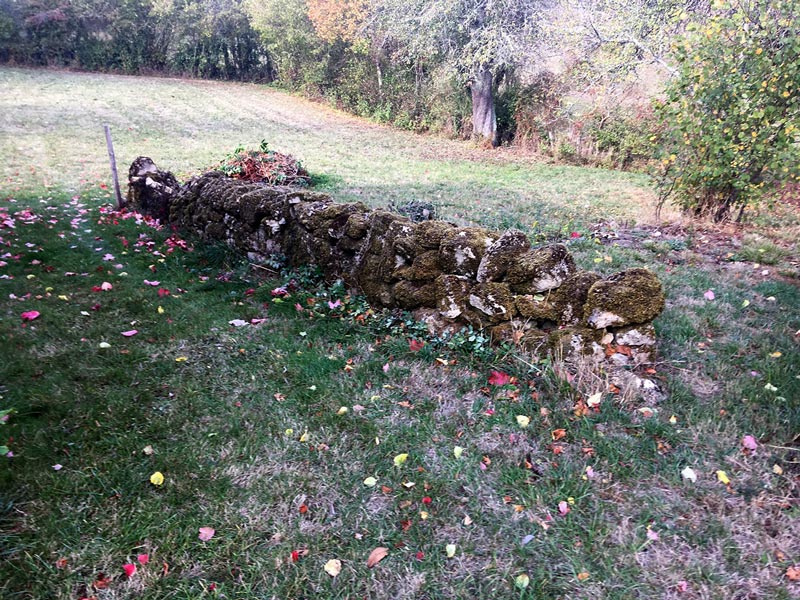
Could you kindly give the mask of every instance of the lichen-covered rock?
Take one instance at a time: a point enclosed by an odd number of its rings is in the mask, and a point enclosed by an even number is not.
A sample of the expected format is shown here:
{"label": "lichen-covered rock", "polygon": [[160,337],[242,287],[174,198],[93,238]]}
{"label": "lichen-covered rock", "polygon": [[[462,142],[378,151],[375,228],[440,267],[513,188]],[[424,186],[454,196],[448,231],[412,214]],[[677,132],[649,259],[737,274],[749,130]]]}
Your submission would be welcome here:
{"label": "lichen-covered rock", "polygon": [[512,229],[505,232],[487,249],[478,267],[476,276],[477,282],[495,282],[502,281],[509,267],[520,254],[530,249],[530,242],[525,234],[521,231]]}
{"label": "lichen-covered rock", "polygon": [[609,327],[620,327],[631,324],[647,323],[656,318],[664,308],[665,300],[661,283],[653,273],[645,269],[638,268],[624,271],[597,282],[590,288],[584,310],[585,317],[589,325],[597,330]]}
{"label": "lichen-covered rock", "polygon": [[614,332],[614,340],[617,345],[637,347],[642,346],[655,346],[656,342],[656,335],[655,328],[649,324],[644,324],[625,327],[618,329]]}
{"label": "lichen-covered rock", "polygon": [[583,319],[585,303],[592,285],[601,279],[601,276],[593,272],[585,271],[580,271],[564,280],[559,287],[549,293],[547,297],[555,310],[554,320],[566,325],[575,325]]}
{"label": "lichen-covered rock", "polygon": [[515,297],[516,309],[523,318],[539,321],[543,320],[558,321],[559,307],[554,304],[550,299],[549,295],[541,294],[524,294]]}
{"label": "lichen-covered rock", "polygon": [[425,283],[419,284],[405,280],[401,280],[394,285],[393,290],[394,299],[398,306],[406,310],[413,310],[421,307],[430,308],[436,307],[436,287],[434,283]]}
{"label": "lichen-covered rock", "polygon": [[481,228],[472,227],[458,228],[455,234],[443,240],[439,248],[440,261],[444,272],[468,277],[475,278],[478,267],[486,251],[496,238],[490,235],[488,231]]}
{"label": "lichen-covered rock", "polygon": [[506,282],[510,284],[512,291],[521,294],[534,294],[550,290],[559,286],[576,271],[574,260],[563,244],[553,244],[518,254],[513,263],[509,266],[506,276]]}
{"label": "lichen-covered rock", "polygon": [[180,189],[180,185],[172,173],[158,169],[154,162],[149,157],[139,157],[134,160],[129,169],[127,202],[133,209],[157,219],[162,223],[169,221],[171,200]]}
{"label": "lichen-covered rock", "polygon": [[486,283],[479,283],[472,288],[469,295],[469,304],[481,314],[488,318],[492,323],[510,320],[514,316],[516,311],[514,299],[507,284],[492,282]]}
{"label": "lichen-covered rock", "polygon": [[593,355],[595,347],[599,348],[599,343],[602,336],[602,332],[590,328],[577,326],[557,329],[549,333],[547,342],[551,352],[556,356],[568,360],[578,360]]}
{"label": "lichen-covered rock", "polygon": [[361,213],[349,214],[349,216],[344,231],[346,236],[354,240],[361,240],[367,235],[368,229],[368,219],[366,215]]}
{"label": "lichen-covered rock", "polygon": [[435,284],[437,307],[442,317],[451,320],[455,320],[469,312],[469,296],[472,286],[471,281],[466,276],[450,275],[442,275],[436,279]]}

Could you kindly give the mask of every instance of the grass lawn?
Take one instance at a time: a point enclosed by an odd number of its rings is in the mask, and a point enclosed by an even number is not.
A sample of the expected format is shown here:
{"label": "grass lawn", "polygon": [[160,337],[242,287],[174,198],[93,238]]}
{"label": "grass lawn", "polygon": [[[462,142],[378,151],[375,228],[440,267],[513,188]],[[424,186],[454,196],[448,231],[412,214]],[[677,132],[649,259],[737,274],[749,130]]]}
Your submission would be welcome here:
{"label": "grass lawn", "polygon": [[[0,412],[0,441],[12,454],[0,459],[0,599],[230,598],[721,598],[800,598],[800,305],[796,214],[766,213],[742,230],[653,221],[653,197],[642,175],[541,164],[509,152],[485,153],[465,144],[390,130],[260,86],[0,68],[0,105]],[[662,277],[668,308],[657,321],[661,356],[651,369],[668,396],[656,405],[616,397],[601,378],[572,383],[556,363],[509,348],[490,348],[481,334],[432,339],[403,314],[376,313],[338,287],[323,286],[310,272],[286,273],[254,267],[218,247],[200,245],[111,209],[102,123],[112,125],[121,171],[140,153],[184,177],[215,163],[241,143],[255,148],[263,137],[275,149],[294,153],[342,201],[359,199],[375,206],[412,199],[433,201],[446,218],[498,228],[521,226],[536,240],[564,238],[581,267],[607,273],[644,265]],[[378,547],[387,555],[370,568],[367,557]],[[588,410],[585,399],[602,392],[600,406]],[[290,297],[275,297],[273,290],[284,285]]]}

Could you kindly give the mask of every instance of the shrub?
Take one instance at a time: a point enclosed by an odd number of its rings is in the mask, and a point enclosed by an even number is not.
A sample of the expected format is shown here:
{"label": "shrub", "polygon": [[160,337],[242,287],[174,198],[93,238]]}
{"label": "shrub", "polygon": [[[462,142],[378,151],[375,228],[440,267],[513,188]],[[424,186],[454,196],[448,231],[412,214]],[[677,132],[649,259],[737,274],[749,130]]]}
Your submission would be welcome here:
{"label": "shrub", "polygon": [[797,0],[754,0],[746,4],[717,0],[707,22],[690,26],[674,48],[678,67],[677,75],[668,87],[665,101],[657,107],[666,131],[661,145],[664,150],[658,181],[661,203],[671,198],[684,209],[698,215],[709,215],[716,221],[727,219],[733,210],[738,209],[738,221],[747,206],[757,204],[784,182],[797,179],[800,108],[798,89],[800,82],[800,4]]}

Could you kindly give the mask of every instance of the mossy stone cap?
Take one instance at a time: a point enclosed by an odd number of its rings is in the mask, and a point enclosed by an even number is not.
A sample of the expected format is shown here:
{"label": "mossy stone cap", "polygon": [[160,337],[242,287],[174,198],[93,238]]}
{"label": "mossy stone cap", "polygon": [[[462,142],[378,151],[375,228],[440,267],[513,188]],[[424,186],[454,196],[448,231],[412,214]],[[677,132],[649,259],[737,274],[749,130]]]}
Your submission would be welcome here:
{"label": "mossy stone cap", "polygon": [[589,325],[597,330],[607,327],[619,327],[632,324],[645,323],[651,321],[661,313],[665,304],[665,299],[662,286],[657,277],[647,269],[637,268],[624,271],[597,282],[590,289],[584,309],[585,317]]}

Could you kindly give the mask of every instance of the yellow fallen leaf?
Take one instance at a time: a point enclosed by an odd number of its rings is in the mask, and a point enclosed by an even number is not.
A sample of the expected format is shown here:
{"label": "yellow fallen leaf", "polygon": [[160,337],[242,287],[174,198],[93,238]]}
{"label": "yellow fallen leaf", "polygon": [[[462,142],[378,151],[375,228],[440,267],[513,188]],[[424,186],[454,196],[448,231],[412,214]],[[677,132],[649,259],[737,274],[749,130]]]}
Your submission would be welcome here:
{"label": "yellow fallen leaf", "polygon": [[585,572],[578,573],[576,578],[580,581],[584,581],[590,577],[589,573],[584,571]]}
{"label": "yellow fallen leaf", "polygon": [[185,362],[189,359],[188,358],[184,356],[180,356],[176,358],[175,361],[180,363],[181,362]]}
{"label": "yellow fallen leaf", "polygon": [[674,425],[677,424],[677,419],[675,415],[672,415],[669,420],[670,424]]}
{"label": "yellow fallen leaf", "polygon": [[308,441],[309,437],[308,432],[306,431],[300,436],[299,441],[299,442],[304,443]]}
{"label": "yellow fallen leaf", "polygon": [[528,427],[530,423],[530,419],[528,416],[522,415],[517,415],[516,417],[516,421],[521,428],[526,428]]}
{"label": "yellow fallen leaf", "polygon": [[466,515],[463,520],[463,524],[466,526],[472,525],[473,521],[469,516],[470,515]]}
{"label": "yellow fallen leaf", "polygon": [[163,307],[162,306],[158,306],[157,310],[158,312],[158,314],[163,314],[165,311]]}
{"label": "yellow fallen leaf", "polygon": [[782,356],[782,354],[780,351],[776,351],[768,355],[772,358],[778,358]]}
{"label": "yellow fallen leaf", "polygon": [[366,478],[363,482],[364,485],[368,487],[373,487],[377,484],[377,479],[371,476]]}
{"label": "yellow fallen leaf", "polygon": [[519,589],[526,589],[530,583],[530,579],[528,575],[523,573],[519,575],[515,578],[515,586]]}
{"label": "yellow fallen leaf", "polygon": [[416,483],[414,482],[409,482],[407,481],[400,484],[404,487],[408,489],[415,487]]}
{"label": "yellow fallen leaf", "polygon": [[375,565],[388,555],[388,548],[384,547],[375,547],[370,554],[367,560],[367,567],[370,568],[374,567]]}
{"label": "yellow fallen leaf", "polygon": [[777,475],[781,475],[783,474],[783,470],[781,466],[777,464],[774,464],[772,468],[772,472]]}
{"label": "yellow fallen leaf", "polygon": [[427,520],[429,516],[429,513],[426,511],[420,511],[420,518],[423,520]]}
{"label": "yellow fallen leaf", "polygon": [[395,466],[398,467],[402,466],[406,461],[408,457],[408,453],[402,453],[397,455],[396,455],[393,460]]}
{"label": "yellow fallen leaf", "polygon": [[285,435],[289,436],[293,435],[294,431],[292,428],[287,428],[285,431]]}
{"label": "yellow fallen leaf", "polygon": [[161,486],[164,482],[165,479],[162,473],[157,471],[153,473],[150,477],[150,483],[156,486]]}
{"label": "yellow fallen leaf", "polygon": [[725,471],[721,470],[717,470],[716,473],[718,480],[725,485],[729,485],[730,481]]}
{"label": "yellow fallen leaf", "polygon": [[463,452],[463,448],[459,446],[455,446],[453,452],[455,458],[459,458],[462,456]]}
{"label": "yellow fallen leaf", "polygon": [[746,308],[750,305],[750,301],[746,299],[742,302],[742,308]]}
{"label": "yellow fallen leaf", "polygon": [[445,548],[447,557],[449,558],[453,558],[456,552],[456,545],[454,544],[447,544]]}
{"label": "yellow fallen leaf", "polygon": [[341,561],[337,559],[328,560],[324,566],[324,571],[332,577],[336,577],[340,574],[342,566]]}
{"label": "yellow fallen leaf", "polygon": [[343,415],[347,413],[349,409],[345,406],[343,406],[339,408],[337,412],[337,415]]}
{"label": "yellow fallen leaf", "polygon": [[58,297],[60,300],[67,301],[69,300],[69,297],[66,295],[59,295]]}

